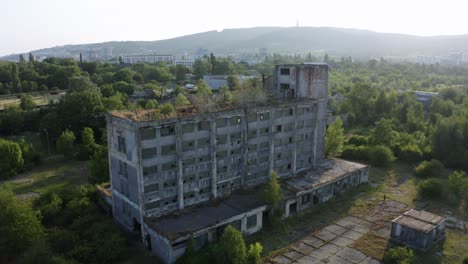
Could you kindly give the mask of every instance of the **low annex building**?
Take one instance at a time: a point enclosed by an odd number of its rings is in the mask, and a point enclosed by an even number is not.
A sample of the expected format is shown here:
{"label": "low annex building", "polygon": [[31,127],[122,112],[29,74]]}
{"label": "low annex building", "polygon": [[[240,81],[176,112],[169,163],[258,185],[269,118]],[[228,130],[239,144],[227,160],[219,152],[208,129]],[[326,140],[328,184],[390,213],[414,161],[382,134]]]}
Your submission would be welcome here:
{"label": "low annex building", "polygon": [[368,166],[357,163],[335,159],[327,160],[324,156],[324,151],[328,94],[328,64],[288,64],[276,66],[272,85],[266,89],[270,95],[267,104],[234,106],[203,113],[190,109],[180,109],[177,113],[165,118],[153,115],[149,109],[138,113],[130,111],[111,112],[107,118],[107,123],[111,185],[110,190],[114,219],[127,229],[141,233],[142,242],[166,263],[173,263],[186,249],[190,237],[194,237],[197,248],[220,237],[227,225],[233,225],[245,234],[251,234],[261,229],[268,208],[261,196],[263,183],[269,179],[273,170],[279,175],[284,198],[281,204],[286,217],[330,199],[359,184],[368,182]]}
{"label": "low annex building", "polygon": [[391,240],[395,242],[412,248],[424,252],[430,249],[434,245],[443,239],[445,236],[446,218],[423,210],[411,209],[393,220],[392,219]]}

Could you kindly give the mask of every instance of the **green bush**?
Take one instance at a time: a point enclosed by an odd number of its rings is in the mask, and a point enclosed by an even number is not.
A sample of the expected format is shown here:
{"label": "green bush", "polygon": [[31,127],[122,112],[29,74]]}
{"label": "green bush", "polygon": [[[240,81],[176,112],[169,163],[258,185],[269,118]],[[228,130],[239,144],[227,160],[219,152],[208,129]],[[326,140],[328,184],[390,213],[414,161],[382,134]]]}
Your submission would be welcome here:
{"label": "green bush", "polygon": [[390,249],[386,252],[383,260],[385,264],[411,264],[416,263],[416,258],[414,253],[411,249],[404,247],[396,247]]}
{"label": "green bush", "polygon": [[76,139],[76,138],[73,132],[68,130],[65,130],[58,139],[56,145],[57,143],[57,148],[58,152],[62,154],[67,158],[71,158],[73,157],[75,152],[74,143]]}
{"label": "green bush", "polygon": [[3,179],[11,177],[15,175],[23,168],[24,162],[20,146],[18,143],[9,140],[1,139],[0,137],[0,179]]}
{"label": "green bush", "polygon": [[443,191],[443,184],[441,180],[439,179],[434,178],[430,178],[430,179],[425,180],[418,185],[418,192],[421,197],[428,198],[436,198],[440,197]]}
{"label": "green bush", "polygon": [[368,145],[369,141],[369,138],[365,136],[359,135],[353,135],[349,137],[347,143],[348,141],[348,144],[357,146]]}
{"label": "green bush", "polygon": [[432,177],[438,177],[442,175],[444,170],[444,165],[439,161],[435,159],[430,160],[432,161],[424,161],[419,164],[415,169],[415,175],[419,177],[427,178]]}
{"label": "green bush", "polygon": [[369,159],[369,147],[363,146],[347,145],[343,148],[343,152],[341,156],[341,157],[345,159],[354,160],[368,161]]}
{"label": "green bush", "polygon": [[369,161],[372,165],[381,166],[387,166],[396,159],[393,154],[393,153],[390,148],[381,145],[377,145],[370,148],[369,153]]}
{"label": "green bush", "polygon": [[422,152],[417,145],[412,144],[402,147],[400,150],[399,156],[400,160],[411,162],[416,162],[421,160],[423,156],[423,154]]}
{"label": "green bush", "polygon": [[464,264],[468,264],[468,255],[466,256],[465,256],[462,263]]}

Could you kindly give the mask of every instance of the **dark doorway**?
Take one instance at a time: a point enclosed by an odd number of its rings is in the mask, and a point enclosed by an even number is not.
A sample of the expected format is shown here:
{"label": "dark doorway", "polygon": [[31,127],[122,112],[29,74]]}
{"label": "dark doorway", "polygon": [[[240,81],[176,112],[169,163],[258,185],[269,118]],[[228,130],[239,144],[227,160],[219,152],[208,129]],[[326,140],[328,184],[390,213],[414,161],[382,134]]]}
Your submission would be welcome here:
{"label": "dark doorway", "polygon": [[140,233],[141,231],[141,224],[135,219],[137,218],[133,218],[132,220],[133,224],[133,231],[136,232]]}
{"label": "dark doorway", "polygon": [[225,225],[221,226],[220,226],[216,228],[216,239],[222,238],[220,237],[223,235],[224,231],[227,226]]}
{"label": "dark doorway", "polygon": [[146,241],[145,245],[147,249],[151,251],[152,249],[151,236],[148,234],[146,234],[145,239],[145,243]]}
{"label": "dark doorway", "polygon": [[289,88],[287,97],[290,99],[294,99],[295,97],[295,89],[290,89]]}
{"label": "dark doorway", "polygon": [[289,215],[293,215],[297,213],[297,202],[293,202],[295,203],[291,203],[289,206]]}
{"label": "dark doorway", "polygon": [[313,198],[313,204],[315,205],[321,202],[320,201],[320,200],[318,196],[316,195],[314,195]]}

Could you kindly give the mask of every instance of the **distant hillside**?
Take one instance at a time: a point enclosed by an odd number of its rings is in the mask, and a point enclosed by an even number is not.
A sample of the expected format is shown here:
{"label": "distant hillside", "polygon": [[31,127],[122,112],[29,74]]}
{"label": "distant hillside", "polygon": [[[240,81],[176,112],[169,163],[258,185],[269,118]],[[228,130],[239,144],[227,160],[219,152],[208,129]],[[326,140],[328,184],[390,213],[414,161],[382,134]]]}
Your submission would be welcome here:
{"label": "distant hillside", "polygon": [[[216,54],[228,54],[255,53],[260,48],[267,48],[268,52],[287,53],[303,53],[307,52],[326,53],[336,56],[352,56],[356,58],[401,57],[413,57],[419,55],[439,55],[444,56],[454,52],[463,52],[468,53],[468,35],[424,37],[398,34],[381,33],[365,30],[319,27],[259,27],[255,28],[231,29],[220,31],[211,31],[184,36],[171,39],[156,41],[130,41],[77,45],[70,45],[33,51],[35,55],[75,57],[90,50],[99,50],[108,47],[112,47],[114,56],[138,54],[171,54],[178,55],[185,52],[192,54],[201,49],[205,49]],[[16,59],[18,55],[9,55],[1,59]]]}

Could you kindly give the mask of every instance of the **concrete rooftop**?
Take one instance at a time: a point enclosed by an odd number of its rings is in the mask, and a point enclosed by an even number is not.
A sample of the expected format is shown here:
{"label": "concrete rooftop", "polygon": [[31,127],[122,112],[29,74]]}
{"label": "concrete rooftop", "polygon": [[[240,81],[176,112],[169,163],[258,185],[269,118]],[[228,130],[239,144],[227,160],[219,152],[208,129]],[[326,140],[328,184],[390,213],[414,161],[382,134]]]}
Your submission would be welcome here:
{"label": "concrete rooftop", "polygon": [[283,188],[294,193],[304,191],[310,189],[316,188],[330,183],[345,177],[354,172],[361,169],[368,167],[368,165],[348,161],[339,159],[330,159],[326,160],[316,169],[308,171],[299,176],[288,179],[282,183]]}
{"label": "concrete rooftop", "polygon": [[430,231],[437,225],[442,222],[446,218],[426,211],[413,209],[409,210],[402,215],[391,221],[405,226],[413,229],[428,233]]}
{"label": "concrete rooftop", "polygon": [[181,212],[175,213],[170,215],[159,217],[146,217],[144,221],[147,225],[158,233],[173,241],[178,238],[215,225],[223,221],[236,216],[266,205],[261,196],[262,188],[257,188],[249,190],[236,192],[226,199],[203,203],[200,205],[186,208]]}

